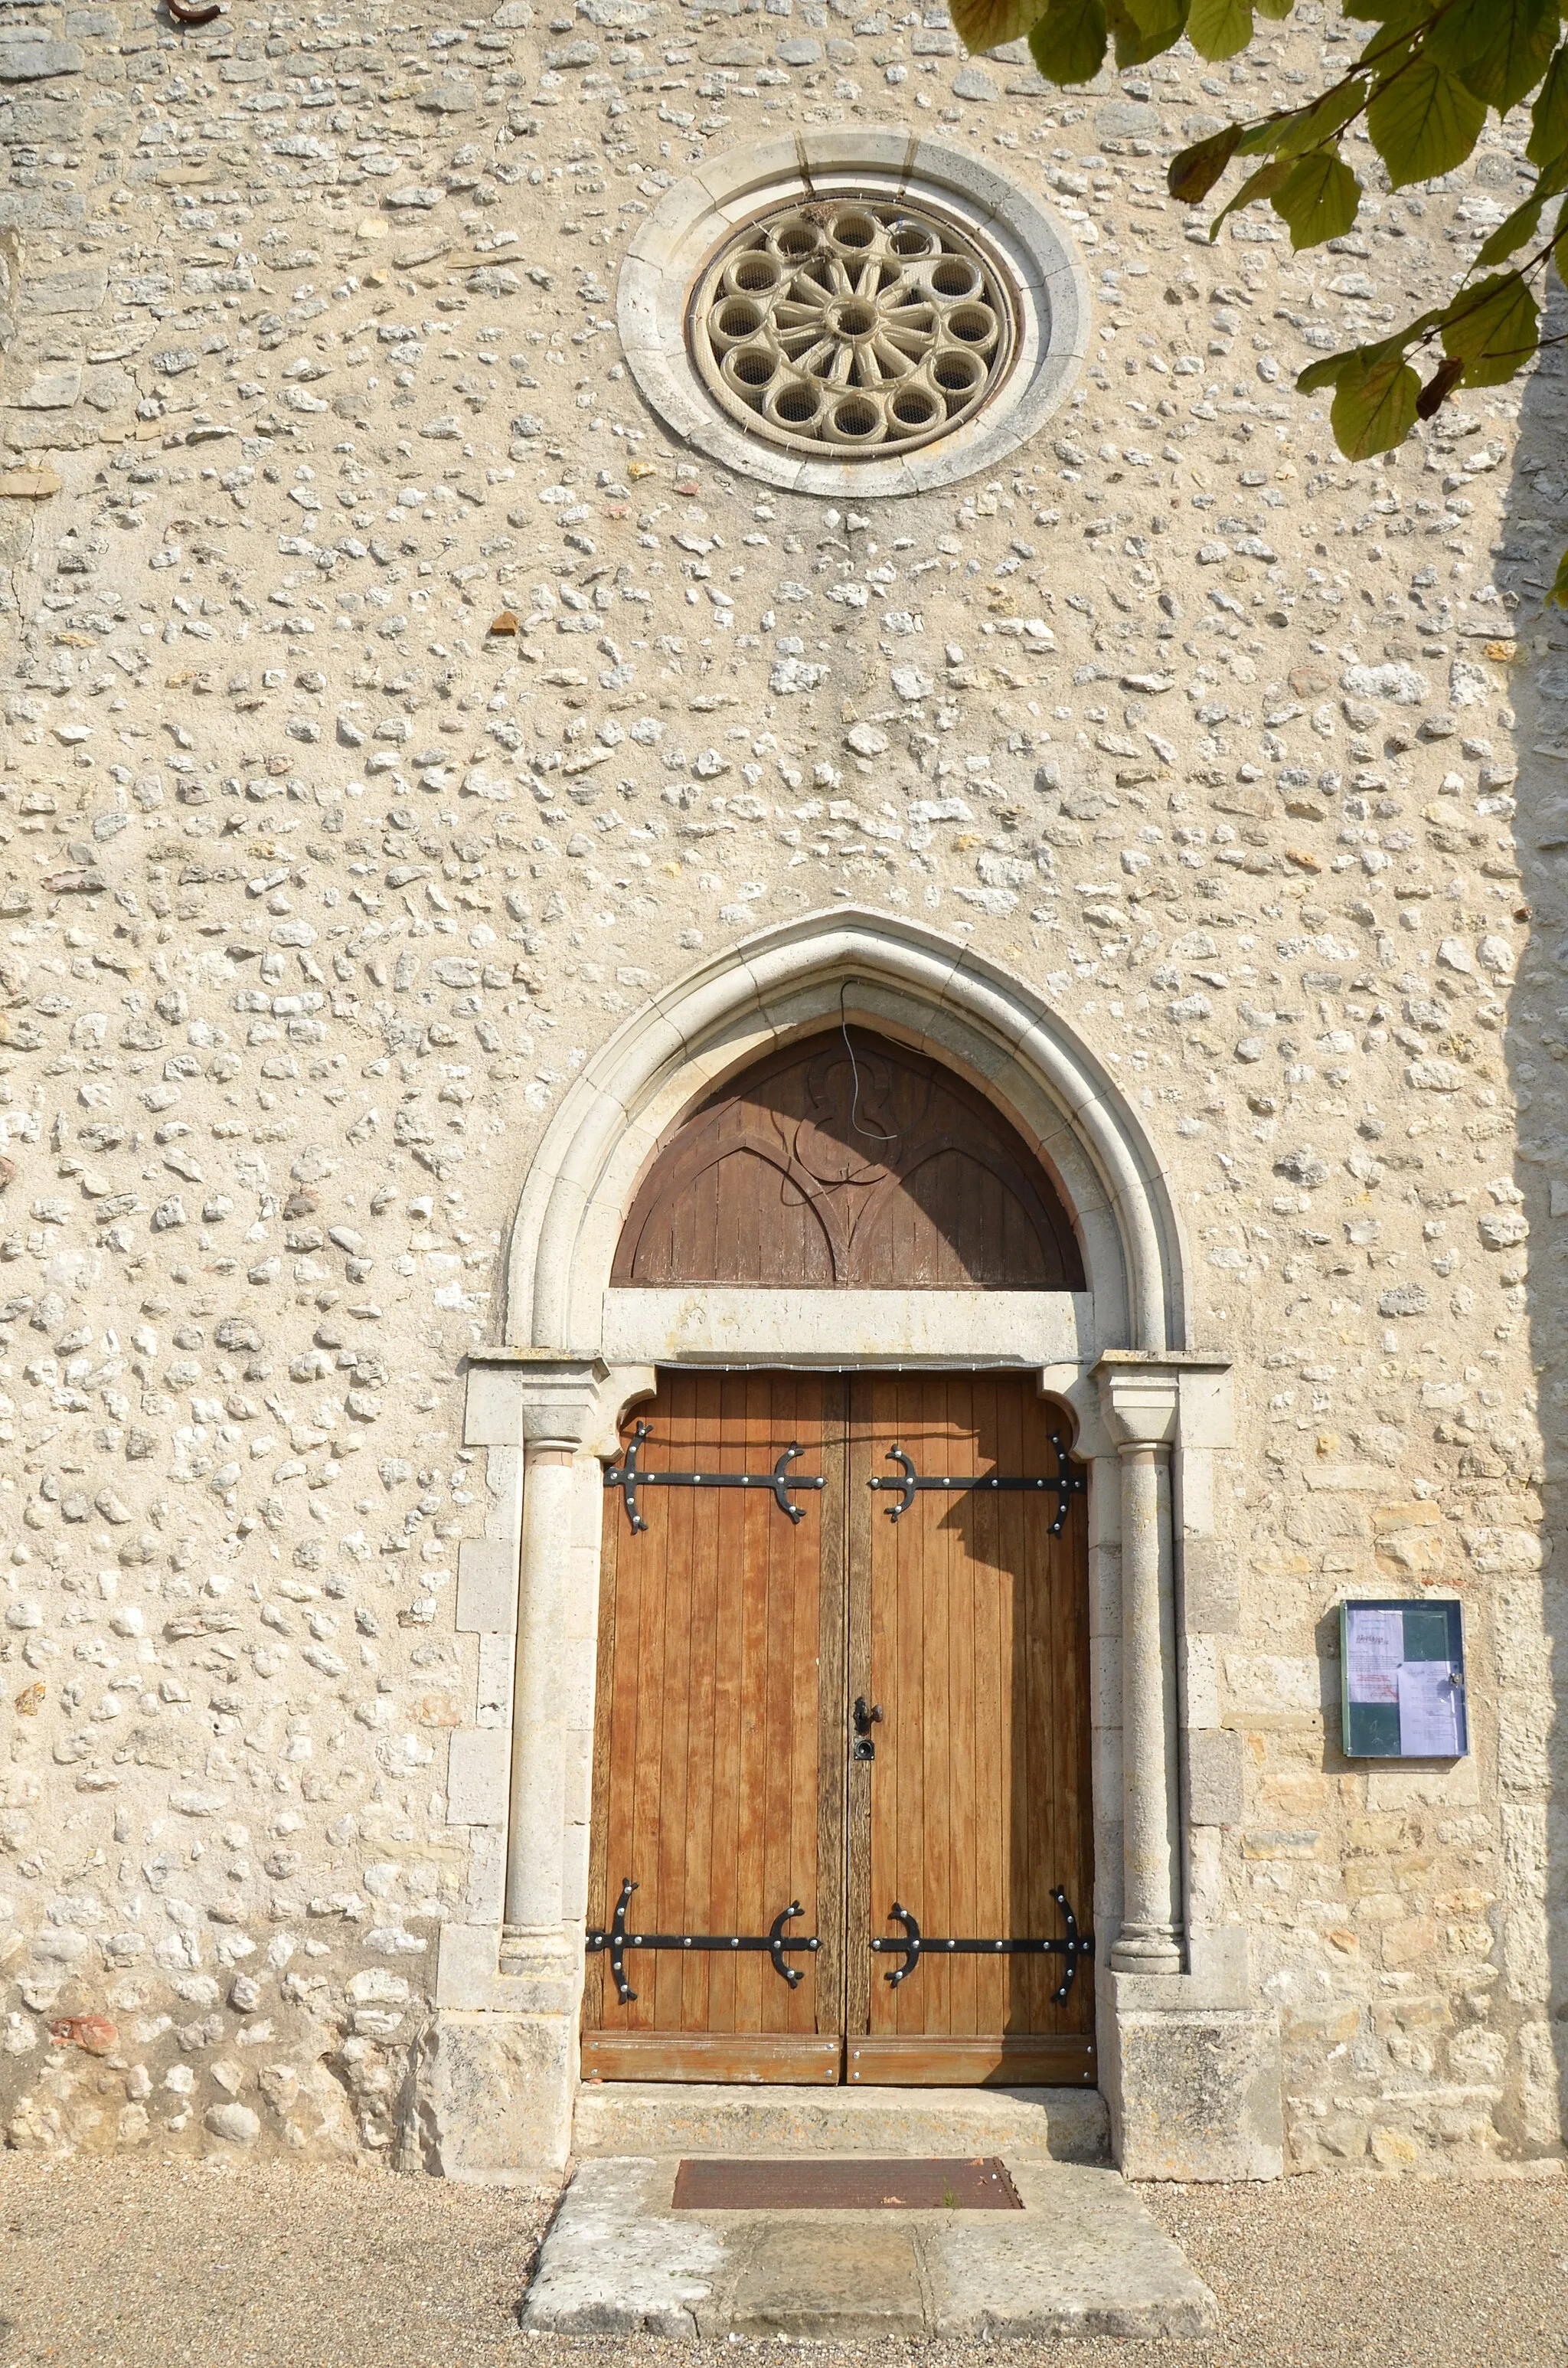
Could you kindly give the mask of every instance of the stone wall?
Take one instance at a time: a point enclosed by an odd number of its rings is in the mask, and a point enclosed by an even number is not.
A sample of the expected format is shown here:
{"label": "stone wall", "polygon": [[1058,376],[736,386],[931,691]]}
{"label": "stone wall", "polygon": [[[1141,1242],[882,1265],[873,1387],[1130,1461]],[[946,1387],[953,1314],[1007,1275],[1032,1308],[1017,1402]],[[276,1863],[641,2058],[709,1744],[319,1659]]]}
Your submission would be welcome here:
{"label": "stone wall", "polygon": [[[1527,388],[1460,396],[1385,463],[1346,468],[1294,371],[1449,284],[1511,201],[1522,138],[1498,134],[1441,190],[1370,199],[1353,234],[1296,259],[1271,216],[1233,219],[1217,244],[1164,196],[1163,162],[1180,139],[1346,59],[1348,30],[1308,5],[1244,66],[1207,70],[1183,51],[1065,101],[1016,57],[965,63],[939,12],[586,0],[462,20],[426,5],[269,17],[241,1],[199,30],[120,6],[9,6],[0,22],[5,772],[0,1121],[7,1764],[0,1780],[0,2112],[15,2146],[339,2151],[419,2161],[417,2093],[440,1922],[499,1920],[498,1837],[447,1778],[450,1738],[506,1725],[511,1670],[454,1622],[457,1542],[515,1528],[516,1458],[462,1446],[462,1356],[500,1331],[501,1248],[535,1139],[562,1084],[637,1001],[762,924],[848,897],[934,924],[1056,996],[1136,1103],[1176,1184],[1200,1284],[1192,1345],[1234,1357],[1239,1429],[1187,1667],[1195,1911],[1248,1928],[1257,1994],[1283,2015],[1291,2160],[1389,2165],[1557,2150],[1564,1845],[1548,1821],[1554,1646],[1535,1377],[1562,1353],[1524,1247],[1568,1212],[1554,979],[1568,634],[1540,610],[1568,509],[1555,352]],[[1096,284],[1092,359],[1069,403],[1000,479],[860,509],[770,494],[678,449],[635,396],[613,326],[618,254],[671,182],[732,142],[857,120],[943,131],[1057,207]],[[1466,1600],[1475,1752],[1450,1773],[1349,1769],[1337,1755],[1336,1600],[1433,1584]]]}

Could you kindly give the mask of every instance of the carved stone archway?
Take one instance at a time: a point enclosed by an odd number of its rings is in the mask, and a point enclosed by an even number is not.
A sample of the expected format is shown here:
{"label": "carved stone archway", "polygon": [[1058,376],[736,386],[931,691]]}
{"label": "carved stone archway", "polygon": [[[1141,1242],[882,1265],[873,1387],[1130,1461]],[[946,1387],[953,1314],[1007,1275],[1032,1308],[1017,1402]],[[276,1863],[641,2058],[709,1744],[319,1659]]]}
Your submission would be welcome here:
{"label": "carved stone archway", "polygon": [[[492,1538],[463,1550],[458,1622],[516,1662],[508,1725],[457,1735],[452,1745],[453,1812],[491,1838],[490,1896],[444,1930],[428,2085],[430,2126],[450,2120],[449,2167],[462,2176],[507,2176],[511,2159],[563,2160],[570,2145],[585,1881],[601,1474],[621,1411],[652,1388],[655,1365],[687,1362],[1027,1366],[1074,1411],[1077,1453],[1090,1459],[1096,1849],[1102,2073],[1118,2158],[1138,2176],[1272,2176],[1278,2169],[1277,2039],[1249,2001],[1243,1931],[1191,1915],[1195,1857],[1184,1795],[1182,1564],[1198,1568],[1209,1545],[1213,1452],[1230,1444],[1228,1364],[1188,1343],[1188,1271],[1178,1220],[1153,1144],[1112,1076],[1038,991],[936,932],[875,911],[847,909],[805,916],[736,945],[648,1001],[597,1051],[563,1097],[525,1179],[509,1251],[504,1340],[471,1360],[466,1437],[490,1449],[505,1501]],[[947,1080],[1000,1143],[1021,1142],[1069,1213],[1076,1259],[1041,1290],[826,1288],[642,1287],[617,1254],[657,1152],[733,1078],[846,1024]]]}

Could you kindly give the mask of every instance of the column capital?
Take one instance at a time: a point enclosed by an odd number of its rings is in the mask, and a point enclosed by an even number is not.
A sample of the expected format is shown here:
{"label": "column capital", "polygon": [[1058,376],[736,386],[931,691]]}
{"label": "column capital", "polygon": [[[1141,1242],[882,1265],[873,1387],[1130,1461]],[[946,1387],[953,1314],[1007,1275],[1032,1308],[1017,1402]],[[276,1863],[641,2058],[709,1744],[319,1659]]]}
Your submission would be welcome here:
{"label": "column capital", "polygon": [[598,1415],[600,1389],[609,1370],[600,1358],[508,1349],[502,1351],[478,1351],[470,1356],[470,1412],[467,1431],[470,1443],[513,1444],[520,1438],[530,1449],[571,1452],[580,1448]]}
{"label": "column capital", "polygon": [[1098,1387],[1102,1415],[1118,1449],[1170,1447],[1176,1439],[1180,1382],[1180,1369],[1165,1360],[1133,1351],[1112,1351],[1103,1355],[1092,1372]]}
{"label": "column capital", "polygon": [[1150,1351],[1119,1349],[1104,1352],[1091,1372],[1098,1386],[1103,1417],[1119,1449],[1171,1446],[1176,1440],[1183,1375],[1217,1382],[1231,1372],[1230,1360],[1185,1350]]}

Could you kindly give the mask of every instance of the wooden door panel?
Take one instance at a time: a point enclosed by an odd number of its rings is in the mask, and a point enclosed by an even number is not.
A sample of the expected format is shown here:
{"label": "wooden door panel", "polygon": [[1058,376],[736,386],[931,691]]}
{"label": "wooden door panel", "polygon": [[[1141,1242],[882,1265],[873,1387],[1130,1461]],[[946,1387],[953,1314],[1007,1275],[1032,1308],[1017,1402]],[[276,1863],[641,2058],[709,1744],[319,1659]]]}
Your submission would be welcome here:
{"label": "wooden door panel", "polygon": [[842,2078],[843,2041],[837,2032],[826,2036],[798,2034],[669,2032],[638,2032],[585,2029],[582,2039],[581,2067],[584,2079],[801,2085],[838,2085]]}
{"label": "wooden door panel", "polygon": [[[584,2004],[585,2059],[603,2077],[696,2077],[658,2066],[662,2047],[673,2068],[728,2043],[729,2071],[708,2077],[822,2078],[823,2050],[781,2044],[841,2032],[843,1777],[824,1733],[840,1731],[843,1658],[843,1513],[841,1384],[811,1375],[755,1372],[662,1375],[640,1459],[647,1470],[770,1474],[782,1449],[799,1443],[798,1475],[824,1474],[824,1439],[833,1468],[824,1489],[797,1494],[801,1520],[788,1520],[769,1490],[646,1486],[638,1498],[646,1531],[633,1531],[619,1492],[606,1490],[589,1908],[592,1924],[608,1927],[624,1877],[638,1884],[627,1929],[670,1934],[766,1934],[779,1910],[799,1900],[790,1933],[820,1935],[823,1951],[788,1959],[805,1977],[791,1990],[764,1952],[629,1949],[624,1964],[635,1998],[621,2002],[604,1952],[588,1956]],[[820,1679],[825,1646],[834,1705],[829,1716]],[[637,2059],[635,2074],[607,2067]]]}
{"label": "wooden door panel", "polygon": [[[869,1784],[869,1897],[851,1896],[850,1931],[896,1935],[886,1911],[896,1898],[930,1938],[1062,1937],[1062,1921],[1051,1892],[1060,1883],[1086,1930],[1093,1890],[1088,1750],[1086,1520],[1084,1497],[1074,1496],[1062,1538],[1050,1536],[1054,1500],[1045,1494],[921,1491],[896,1522],[866,1481],[894,1473],[885,1450],[900,1444],[925,1475],[1048,1475],[1056,1470],[1052,1414],[1026,1376],[957,1374],[859,1378],[855,1390],[848,1490],[873,1502],[869,1562],[870,1684],[884,1711]],[[897,1960],[875,1957],[865,2031],[872,2040],[923,2041],[1010,2042],[1027,2035],[1087,2035],[1093,2029],[1092,1969],[1081,1963],[1065,2005],[1052,2001],[1065,1968],[1058,1955],[927,1955],[896,1988],[883,1977]],[[860,2059],[892,2065],[898,2049]]]}
{"label": "wooden door panel", "polygon": [[[1092,1905],[1085,1499],[1074,1496],[1062,1538],[1050,1537],[1055,1499],[1044,1493],[920,1491],[896,1523],[886,1517],[893,1497],[865,1484],[895,1472],[885,1450],[899,1443],[925,1475],[1054,1474],[1053,1415],[1026,1376],[968,1373],[843,1378],[764,1372],[662,1375],[641,1461],[650,1469],[767,1474],[791,1441],[806,1450],[794,1470],[824,1478],[791,1524],[767,1490],[648,1486],[640,1498],[647,1531],[632,1532],[619,1494],[606,1494],[590,1888],[590,1920],[608,1925],[625,1875],[637,1883],[629,1930],[760,1935],[792,1899],[804,1910],[790,1930],[822,1941],[792,1992],[761,1952],[628,1951],[625,1966],[637,1998],[621,2003],[604,1952],[587,1959],[582,2063],[585,2078],[956,2085],[1095,2081],[1092,1965],[1083,1960],[1065,2005],[1052,2001],[1064,1964],[1059,1956],[927,1953],[896,1990],[884,1977],[900,1960],[870,1952],[872,1936],[897,1936],[886,1911],[896,1897],[931,1939],[1062,1935],[1052,1889],[1061,1883],[1086,1930]],[[851,1705],[858,1694],[882,1706],[871,1762],[850,1759]]]}
{"label": "wooden door panel", "polygon": [[868,2036],[850,2038],[846,2052],[846,2080],[849,2085],[957,2087],[972,2086],[1095,2086],[1098,2073],[1093,2035],[1007,2032],[970,2036]]}

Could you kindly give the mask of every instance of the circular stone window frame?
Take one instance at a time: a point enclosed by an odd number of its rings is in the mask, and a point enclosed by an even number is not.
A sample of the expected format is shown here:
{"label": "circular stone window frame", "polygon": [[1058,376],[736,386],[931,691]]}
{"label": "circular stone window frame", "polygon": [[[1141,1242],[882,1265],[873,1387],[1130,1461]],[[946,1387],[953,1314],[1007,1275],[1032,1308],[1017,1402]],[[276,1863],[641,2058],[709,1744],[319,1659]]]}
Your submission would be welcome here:
{"label": "circular stone window frame", "polygon": [[[650,406],[685,442],[739,473],[777,488],[838,499],[885,498],[938,489],[993,471],[1062,405],[1085,357],[1089,325],[1088,281],[1069,234],[1050,210],[983,162],[942,142],[870,130],[751,143],[713,157],[669,189],[635,237],[622,263],[617,295],[617,322],[627,363]],[[858,199],[928,208],[996,257],[1014,298],[1015,343],[1006,375],[981,409],[951,430],[913,449],[844,459],[812,458],[743,428],[708,389],[688,344],[688,313],[693,292],[720,251],[761,212],[801,203]]]}

